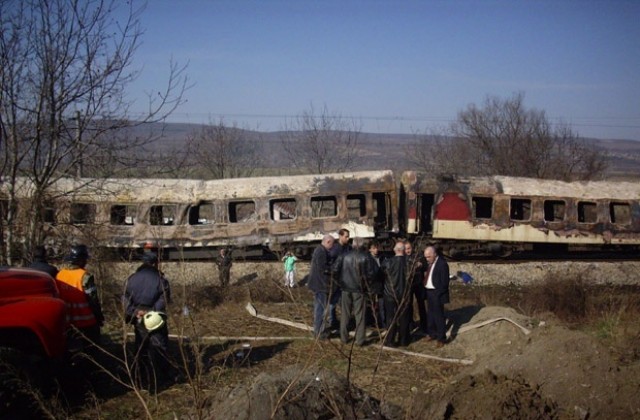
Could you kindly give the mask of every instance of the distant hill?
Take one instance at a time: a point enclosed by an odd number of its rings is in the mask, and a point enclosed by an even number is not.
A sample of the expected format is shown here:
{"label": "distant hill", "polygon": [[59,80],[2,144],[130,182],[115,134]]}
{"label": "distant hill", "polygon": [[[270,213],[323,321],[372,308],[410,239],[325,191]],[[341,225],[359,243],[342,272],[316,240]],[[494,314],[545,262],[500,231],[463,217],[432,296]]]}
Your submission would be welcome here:
{"label": "distant hill", "polygon": [[[395,134],[361,133],[359,144],[365,158],[359,168],[363,170],[380,169],[389,169],[400,170],[407,167],[406,158],[406,148],[416,142],[416,136],[409,134]],[[610,167],[606,178],[615,179],[640,178],[640,141],[617,139],[601,139],[589,138],[585,140],[604,153],[608,154],[610,161]],[[156,144],[157,150],[180,150],[188,137],[202,126],[198,124],[174,123],[168,123],[164,125],[158,124],[137,128],[135,130],[153,131],[157,133],[163,131],[162,135]],[[286,167],[287,163],[281,149],[281,140],[282,132],[262,132],[245,130],[247,137],[262,144],[268,166],[276,168],[281,167]]]}

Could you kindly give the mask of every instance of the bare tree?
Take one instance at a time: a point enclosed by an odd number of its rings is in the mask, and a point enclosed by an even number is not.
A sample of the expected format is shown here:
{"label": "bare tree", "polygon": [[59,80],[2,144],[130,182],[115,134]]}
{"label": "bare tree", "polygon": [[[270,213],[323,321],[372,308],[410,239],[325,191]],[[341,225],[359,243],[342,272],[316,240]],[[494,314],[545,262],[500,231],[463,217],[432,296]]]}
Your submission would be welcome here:
{"label": "bare tree", "polygon": [[453,148],[445,151],[449,157],[455,155],[458,159],[458,172],[482,175],[493,175],[493,174],[569,180],[574,179],[591,179],[601,176],[606,168],[606,157],[589,145],[575,134],[568,125],[561,124],[554,127],[547,118],[544,111],[533,109],[526,109],[524,105],[524,94],[519,93],[505,100],[495,97],[487,98],[483,107],[479,108],[472,104],[458,114],[457,120],[451,127],[454,144]]}
{"label": "bare tree", "polygon": [[251,132],[238,128],[236,124],[226,125],[221,118],[217,123],[212,121],[208,125],[204,125],[196,132],[189,136],[187,141],[189,154],[195,164],[197,173],[202,173],[206,176],[215,179],[246,177],[253,176],[262,164],[262,148],[258,138],[253,139],[249,137]]}
{"label": "bare tree", "polygon": [[464,158],[463,150],[458,150],[457,144],[455,139],[447,135],[445,131],[441,129],[440,131],[432,131],[423,133],[417,132],[413,133],[414,141],[406,145],[404,149],[405,158],[407,163],[411,168],[425,172],[438,174],[445,173],[459,173],[458,168],[464,166],[465,159]]}
{"label": "bare tree", "polygon": [[[34,186],[31,214],[26,236],[26,251],[34,243],[42,242],[41,210],[49,186],[62,176],[110,176],[115,170],[140,163],[139,155],[131,152],[151,143],[156,135],[128,137],[126,129],[147,123],[162,121],[182,102],[182,96],[188,85],[184,67],[170,62],[167,83],[163,90],[149,94],[149,106],[146,114],[131,120],[129,110],[132,103],[126,99],[126,89],[140,74],[130,66],[142,33],[138,18],[143,9],[136,9],[130,4],[123,20],[117,20],[115,11],[124,4],[116,0],[9,0],[0,2],[0,140],[2,180],[8,187],[10,203],[15,200],[14,187],[18,176],[29,178]],[[4,221],[9,239],[4,245],[12,246],[11,231],[15,215],[7,211]],[[2,255],[11,255],[10,249],[5,249]]]}
{"label": "bare tree", "polygon": [[304,111],[301,115],[286,123],[281,139],[284,152],[293,166],[301,172],[317,174],[347,171],[357,167],[360,156],[358,144],[361,133],[361,124],[354,119],[346,118],[338,114],[331,114],[325,105],[318,115],[312,105],[309,110]]}

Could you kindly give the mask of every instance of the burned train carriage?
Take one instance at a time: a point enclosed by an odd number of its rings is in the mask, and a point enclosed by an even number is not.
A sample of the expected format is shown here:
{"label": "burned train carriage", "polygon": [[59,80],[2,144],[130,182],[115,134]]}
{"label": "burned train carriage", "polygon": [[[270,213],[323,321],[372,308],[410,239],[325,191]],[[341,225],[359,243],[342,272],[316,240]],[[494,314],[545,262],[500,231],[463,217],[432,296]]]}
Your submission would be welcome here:
{"label": "burned train carriage", "polygon": [[414,172],[404,172],[401,181],[401,229],[411,235],[423,236],[439,244],[448,255],[473,254],[505,254],[519,250],[552,251],[578,251],[608,249],[622,249],[636,252],[640,243],[640,184],[627,182],[570,182],[498,176],[486,177],[440,177]]}
{"label": "burned train carriage", "polygon": [[396,197],[397,188],[391,171],[370,171],[335,174],[227,179],[204,181],[196,180],[156,179],[60,180],[54,187],[54,195],[65,197],[56,201],[55,218],[49,224],[57,237],[64,236],[66,241],[82,241],[123,251],[141,247],[150,242],[164,250],[166,258],[177,259],[209,258],[217,247],[236,247],[235,256],[258,256],[262,253],[278,251],[283,247],[294,247],[301,256],[307,255],[326,233],[335,234],[341,228],[348,228],[353,236],[368,238],[378,237],[397,230]]}

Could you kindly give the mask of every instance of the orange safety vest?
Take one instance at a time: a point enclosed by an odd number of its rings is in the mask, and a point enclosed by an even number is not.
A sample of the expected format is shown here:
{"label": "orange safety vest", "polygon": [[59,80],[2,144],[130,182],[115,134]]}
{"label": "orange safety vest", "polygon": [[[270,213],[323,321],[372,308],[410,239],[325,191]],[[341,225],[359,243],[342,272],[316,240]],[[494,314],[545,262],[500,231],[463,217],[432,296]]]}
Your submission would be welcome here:
{"label": "orange safety vest", "polygon": [[66,302],[68,313],[69,322],[78,328],[83,328],[90,327],[98,323],[90,307],[82,285],[82,280],[86,271],[80,267],[75,269],[63,269],[59,271],[56,278],[61,298]]}

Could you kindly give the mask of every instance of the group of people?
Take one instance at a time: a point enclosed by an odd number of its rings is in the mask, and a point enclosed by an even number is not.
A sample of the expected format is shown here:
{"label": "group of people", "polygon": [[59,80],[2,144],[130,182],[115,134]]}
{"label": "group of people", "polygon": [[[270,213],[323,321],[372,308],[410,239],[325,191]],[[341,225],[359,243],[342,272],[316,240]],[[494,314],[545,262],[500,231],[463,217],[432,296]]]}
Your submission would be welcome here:
{"label": "group of people", "polygon": [[[135,353],[133,368],[137,375],[143,375],[152,380],[160,379],[170,371],[170,365],[168,353],[168,334],[166,310],[171,300],[171,290],[168,280],[158,268],[158,255],[151,250],[145,250],[141,258],[142,263],[126,281],[124,294],[122,298],[126,322],[134,325],[135,343]],[[90,352],[92,347],[100,343],[100,331],[105,319],[102,311],[94,276],[85,269],[89,259],[89,253],[86,245],[74,245],[65,258],[65,265],[60,270],[48,262],[45,247],[35,248],[33,261],[29,267],[50,274],[56,281],[61,298],[67,303],[67,311],[70,328],[70,343],[81,343],[84,350]]]}
{"label": "group of people", "polygon": [[[439,347],[446,343],[446,334],[444,305],[449,302],[449,266],[433,246],[426,246],[422,256],[414,254],[411,242],[398,241],[393,248],[394,256],[383,260],[379,253],[379,244],[374,240],[365,244],[361,238],[354,238],[352,247],[349,229],[340,229],[337,239],[330,235],[324,235],[320,245],[313,251],[307,285],[314,294],[314,335],[320,339],[328,339],[330,332],[338,332],[343,343],[349,342],[349,329],[355,319],[355,345],[362,346],[366,342],[366,326],[372,324],[387,331],[383,343],[388,346],[407,346],[410,342],[415,300],[419,317],[419,328],[429,341],[434,340]],[[158,267],[158,255],[151,250],[146,250],[142,256],[142,263],[126,281],[123,302],[125,320],[134,326],[136,355],[134,362],[139,370],[143,367],[155,374],[162,374],[169,371],[167,316],[166,311],[171,299],[171,289],[168,281]],[[45,247],[36,247],[31,268],[46,272],[56,280],[61,298],[67,302],[69,322],[72,327],[71,337],[93,345],[100,343],[100,328],[105,324],[94,276],[85,269],[90,256],[85,245],[72,246],[65,259],[66,265],[60,269],[48,263]],[[229,282],[229,273],[232,262],[230,254],[223,248],[216,260],[220,273],[220,283],[225,287]],[[297,258],[289,251],[283,258],[285,269],[285,287],[296,287],[294,275]],[[339,321],[336,308],[339,304],[341,309]]]}
{"label": "group of people", "polygon": [[[314,294],[314,334],[319,340],[327,339],[332,331],[339,329],[340,338],[343,343],[349,342],[349,330],[355,320],[355,345],[365,346],[366,336],[366,326],[370,324],[386,330],[383,343],[392,347],[410,345],[415,301],[418,317],[417,327],[428,341],[434,341],[439,348],[447,343],[444,305],[449,302],[449,267],[445,259],[437,254],[435,246],[427,246],[421,254],[415,253],[409,241],[399,241],[395,243],[392,257],[383,260],[379,253],[379,244],[374,240],[365,244],[361,238],[353,238],[353,246],[349,246],[350,232],[345,229],[340,229],[337,241],[332,235],[325,235],[320,244],[313,252],[308,279],[308,286]],[[335,309],[339,302],[341,309],[340,320],[337,322]]]}

